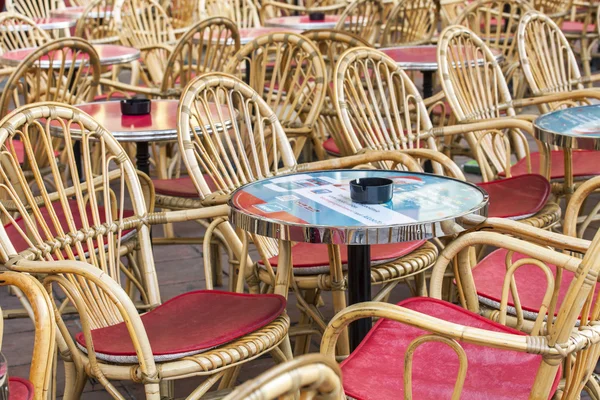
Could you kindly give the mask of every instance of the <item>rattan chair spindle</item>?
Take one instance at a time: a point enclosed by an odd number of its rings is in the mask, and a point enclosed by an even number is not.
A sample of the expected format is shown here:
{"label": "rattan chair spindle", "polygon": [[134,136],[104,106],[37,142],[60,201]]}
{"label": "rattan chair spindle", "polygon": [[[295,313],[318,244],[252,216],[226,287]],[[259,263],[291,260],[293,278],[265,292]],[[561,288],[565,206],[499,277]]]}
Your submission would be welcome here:
{"label": "rattan chair spindle", "polygon": [[435,0],[401,0],[394,6],[386,20],[381,39],[381,47],[387,47],[405,45],[418,45],[430,43],[434,35],[437,31],[438,19],[440,14],[438,7],[439,2]]}

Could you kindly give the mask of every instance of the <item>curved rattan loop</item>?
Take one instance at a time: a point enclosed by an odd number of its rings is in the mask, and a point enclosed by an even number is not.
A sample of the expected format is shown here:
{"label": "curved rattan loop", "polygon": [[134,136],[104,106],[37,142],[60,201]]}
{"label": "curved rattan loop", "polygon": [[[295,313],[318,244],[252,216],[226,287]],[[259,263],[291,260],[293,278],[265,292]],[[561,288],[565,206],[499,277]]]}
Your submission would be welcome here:
{"label": "curved rattan loop", "polygon": [[43,30],[38,27],[34,20],[24,15],[14,12],[4,12],[0,14],[0,50],[2,54],[8,51],[25,48],[42,46],[51,40],[51,37]]}
{"label": "curved rattan loop", "polygon": [[223,400],[233,400],[254,399],[271,400],[289,398],[293,398],[298,395],[302,398],[329,399],[344,399],[341,383],[341,371],[336,362],[318,354],[311,354],[301,356],[272,368],[266,372],[240,386]]}
{"label": "curved rattan loop", "polygon": [[200,4],[199,0],[169,0],[163,6],[170,18],[174,28],[177,30],[184,29],[186,31],[200,18],[199,9]]}
{"label": "curved rattan loop", "polygon": [[239,29],[252,28],[261,26],[258,3],[256,3],[252,0],[200,0],[200,14],[204,17],[214,17],[218,16],[228,18],[234,21]]}
{"label": "curved rattan loop", "polygon": [[54,10],[65,8],[65,4],[64,0],[6,0],[6,10],[12,12],[16,12],[24,15],[30,18],[46,18],[51,17],[51,11]]}
{"label": "curved rattan loop", "polygon": [[50,42],[34,51],[22,61],[8,79],[5,87],[0,98],[0,114],[5,116],[9,109],[18,107],[22,104],[28,104],[43,101],[55,101],[70,104],[74,104],[91,101],[96,93],[99,82],[101,69],[98,54],[88,41],[77,38],[65,38]]}
{"label": "curved rattan loop", "polygon": [[116,4],[113,10],[115,22],[120,34],[121,42],[125,45],[137,48],[141,50],[146,46],[175,42],[175,37],[171,20],[160,4],[154,0],[125,0]]}
{"label": "curved rattan loop", "polygon": [[574,5],[574,0],[532,0],[531,4],[534,9],[542,13],[547,15],[553,19],[559,25],[569,13]]}
{"label": "curved rattan loop", "polygon": [[339,20],[335,27],[336,30],[346,31],[358,35],[372,44],[376,44],[379,40],[383,23],[387,20],[387,16],[393,6],[394,2],[386,3],[382,0],[353,0],[341,15]]}
{"label": "curved rattan loop", "polygon": [[[533,94],[537,96],[553,93],[568,92],[579,89],[583,89],[582,79],[579,68],[578,63],[567,39],[555,22],[548,16],[535,11],[531,11],[525,14],[521,20],[518,33],[518,50],[523,71],[528,84]],[[548,112],[558,107],[560,103],[540,105],[543,112]]]}
{"label": "curved rattan loop", "polygon": [[239,49],[239,34],[235,23],[229,19],[222,17],[212,17],[204,20],[191,27],[180,39],[170,55],[163,78],[161,91],[165,92],[177,86],[184,87],[194,78],[203,73],[222,70],[225,64]]}
{"label": "curved rattan loop", "polygon": [[404,45],[416,45],[429,43],[434,35],[437,31],[439,12],[438,7],[439,1],[433,0],[400,0],[394,7],[387,18],[385,24],[381,39],[381,47]]}
{"label": "curved rattan loop", "polygon": [[119,33],[113,12],[114,9],[120,9],[124,0],[92,0],[86,7],[81,16],[77,21],[75,29],[75,36],[83,38],[92,43],[99,44],[117,43],[119,40]]}

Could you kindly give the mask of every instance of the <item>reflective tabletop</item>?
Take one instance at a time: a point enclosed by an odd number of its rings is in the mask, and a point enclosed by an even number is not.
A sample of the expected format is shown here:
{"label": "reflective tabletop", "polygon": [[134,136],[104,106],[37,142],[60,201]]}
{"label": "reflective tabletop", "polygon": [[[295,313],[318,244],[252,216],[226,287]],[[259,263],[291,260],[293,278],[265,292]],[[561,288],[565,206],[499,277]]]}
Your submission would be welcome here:
{"label": "reflective tabletop", "polygon": [[[134,48],[125,46],[108,44],[97,44],[93,46],[98,54],[101,65],[112,65],[129,63],[140,58],[140,51]],[[17,66],[27,57],[38,48],[25,48],[6,52],[0,56],[0,62],[10,66]],[[58,67],[62,62],[62,52],[57,51],[41,58],[39,62],[41,68],[50,68],[50,66]],[[79,54],[75,60],[76,65],[89,57],[83,54]],[[72,61],[74,57],[68,53],[64,53],[71,58],[65,64],[69,66]]]}
{"label": "reflective tabletop", "polygon": [[534,122],[534,134],[537,139],[545,143],[571,149],[600,150],[600,105],[589,105],[587,106],[576,107],[555,111],[538,117]]}
{"label": "reflective tabletop", "polygon": [[336,15],[326,15],[324,20],[320,21],[311,21],[308,15],[302,16],[288,16],[269,19],[265,21],[265,26],[270,27],[286,28],[302,30],[321,29],[333,29],[338,23],[340,16]]}
{"label": "reflective tabletop", "polygon": [[[82,17],[84,12],[86,8],[85,6],[75,6],[73,7],[68,7],[60,9],[51,10],[51,15],[55,17],[61,17],[65,18],[78,19]],[[112,7],[103,7],[99,10],[96,6],[88,15],[88,17],[93,18],[101,18],[110,17],[112,14]]]}
{"label": "reflective tabletop", "polygon": [[[373,170],[335,170],[292,174],[260,180],[241,187],[233,193],[229,202],[231,210],[230,218],[233,224],[243,230],[263,236],[298,242],[366,245],[404,242],[446,236],[463,231],[469,217],[474,215],[487,216],[488,193],[474,185],[450,178],[421,173]],[[391,201],[378,205],[353,203],[350,197],[349,184],[351,180],[365,177],[382,177],[394,180],[393,197]]]}
{"label": "reflective tabletop", "polygon": [[[438,67],[437,52],[437,46],[433,45],[421,45],[417,46],[403,46],[383,48],[379,49],[382,52],[390,57],[401,67],[407,70],[430,71],[437,71]],[[500,62],[503,58],[502,52],[496,49],[491,49],[495,56],[497,61]],[[483,59],[479,61],[483,64]]]}

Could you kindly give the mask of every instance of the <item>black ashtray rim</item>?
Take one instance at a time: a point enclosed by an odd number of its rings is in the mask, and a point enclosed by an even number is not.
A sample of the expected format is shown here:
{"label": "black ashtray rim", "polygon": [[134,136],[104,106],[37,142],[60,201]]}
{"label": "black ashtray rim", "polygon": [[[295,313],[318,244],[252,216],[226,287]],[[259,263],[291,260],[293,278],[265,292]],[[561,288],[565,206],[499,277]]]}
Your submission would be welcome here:
{"label": "black ashtray rim", "polygon": [[316,12],[312,13],[309,13],[309,20],[312,21],[324,21],[325,19],[325,13],[321,12]]}
{"label": "black ashtray rim", "polygon": [[391,200],[393,196],[393,180],[388,178],[376,177],[367,177],[363,178],[360,178],[350,181],[350,192],[352,201],[363,204],[382,204]]}
{"label": "black ashtray rim", "polygon": [[121,107],[121,113],[124,115],[134,116],[139,115],[146,115],[150,114],[151,110],[151,100],[142,98],[133,98],[131,99],[125,99],[120,101]]}

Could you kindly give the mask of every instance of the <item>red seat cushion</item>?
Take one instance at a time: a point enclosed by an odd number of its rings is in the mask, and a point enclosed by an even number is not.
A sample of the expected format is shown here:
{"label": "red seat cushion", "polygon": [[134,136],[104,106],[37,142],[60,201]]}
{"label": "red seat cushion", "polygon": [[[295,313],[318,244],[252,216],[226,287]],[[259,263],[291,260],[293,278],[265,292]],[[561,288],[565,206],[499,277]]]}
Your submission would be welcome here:
{"label": "red seat cushion", "polygon": [[[499,308],[502,294],[502,287],[506,271],[505,257],[508,251],[504,249],[498,249],[487,256],[475,266],[472,273],[478,295],[482,303],[495,308]],[[531,264],[527,264],[518,269],[515,274],[519,297],[523,310],[532,313],[525,317],[532,320],[536,318],[546,289],[546,277],[542,270]],[[572,272],[563,269],[563,274],[558,296],[556,309],[559,309],[574,275]],[[513,262],[528,257],[519,253],[515,253],[512,258]],[[555,277],[556,275],[556,265],[547,264]],[[507,304],[512,307],[514,303],[510,294]],[[596,295],[600,289],[597,284]],[[510,311],[514,313],[514,309]]]}
{"label": "red seat cushion", "polygon": [[[584,23],[579,21],[564,21],[562,24],[561,28],[564,32],[571,33],[576,33],[574,32],[580,33],[582,32],[584,27]],[[595,25],[591,24],[587,24],[587,33],[595,33],[596,29]]]}
{"label": "red seat cushion", "polygon": [[512,218],[517,219],[525,218],[533,215],[543,208],[547,201],[551,193],[551,185],[542,175],[528,174],[505,179],[484,183],[479,183],[478,186],[485,190],[489,195],[489,202],[488,217]]}
{"label": "red seat cushion", "polygon": [[[13,224],[6,224],[5,229],[16,251],[20,252],[30,247],[29,245]],[[70,232],[69,227],[64,210],[59,202],[54,202],[52,204],[58,219],[64,232]],[[43,206],[41,213],[48,226],[53,237],[57,237],[57,231],[52,222],[50,214],[47,208]],[[83,228],[81,214],[77,211],[73,211],[73,224],[77,230]],[[100,206],[98,207],[100,223],[106,222],[105,208]],[[89,204],[86,209],[88,224],[93,226],[93,218]],[[22,217],[15,220],[20,229],[26,232],[26,224]],[[72,210],[77,210],[77,199],[71,199],[68,203]],[[123,214],[125,218],[133,215],[133,211],[124,209]],[[133,230],[127,230],[122,232],[122,236],[124,237]],[[87,251],[87,242],[82,243],[84,251]],[[97,241],[94,240],[94,246],[97,246]]]}
{"label": "red seat cushion", "polygon": [[[299,243],[292,247],[292,258],[295,270],[294,273],[298,275],[303,275],[319,273],[327,273],[329,270],[329,259],[327,246],[322,244]],[[375,245],[371,245],[371,260],[374,265],[381,264],[399,258],[408,254],[422,246],[426,242],[423,240],[395,244]],[[342,262],[345,267],[348,261],[347,252],[347,246],[341,244],[340,249]],[[278,255],[269,259],[271,266],[276,267],[278,263]]]}
{"label": "red seat cushion", "polygon": [[329,137],[331,138],[329,138],[323,142],[323,147],[325,151],[333,155],[337,156],[341,155],[340,151],[333,138]]}
{"label": "red seat cushion", "polygon": [[[171,179],[153,179],[153,183],[155,188],[156,193],[169,196],[189,198],[198,198],[199,196],[198,192],[192,180],[189,176]],[[217,188],[211,176],[207,174],[203,174],[204,178],[211,191],[215,191]]]}
{"label": "red seat cushion", "polygon": [[[176,296],[153,310],[141,316],[156,361],[165,361],[203,352],[235,340],[267,325],[278,317],[285,310],[286,302],[284,297],[277,295],[254,295],[215,291],[199,290]],[[138,362],[125,322],[113,326],[92,330],[94,348],[98,357],[111,362],[130,363]],[[76,335],[77,344],[85,351],[85,338],[81,332]]]}
{"label": "red seat cushion", "polygon": [[[404,357],[408,346],[413,340],[429,332],[397,322],[381,318],[356,350],[342,364],[343,386],[347,395],[359,400],[375,399],[380,400],[403,399]],[[513,351],[502,350],[460,342],[468,358],[468,366],[464,385],[460,398],[464,400],[499,399],[528,399],[538,369],[542,360],[541,356]],[[456,353],[447,345],[439,343],[425,343],[414,352],[412,371],[412,390],[414,399],[425,400],[451,399],[458,370],[458,359]],[[435,299],[421,297],[407,299],[397,305],[450,322],[491,331],[524,335],[523,333],[491,321],[455,305]],[[551,394],[555,392],[560,376],[560,370],[553,384]]]}
{"label": "red seat cushion", "polygon": [[[579,151],[573,151],[573,177],[584,177],[600,175],[600,164],[598,160],[600,156],[600,152],[594,151],[583,150]],[[560,150],[551,152],[551,179],[559,179],[564,178],[564,160],[563,151]],[[526,159],[520,159],[515,165],[511,167],[511,172],[513,176],[528,174]],[[532,173],[539,174],[540,168],[540,154],[534,151],[531,156]],[[498,175],[504,176],[503,173]]]}
{"label": "red seat cushion", "polygon": [[9,386],[9,400],[29,400],[33,399],[34,392],[34,388],[31,382],[26,379],[18,377],[9,377],[8,388]]}

